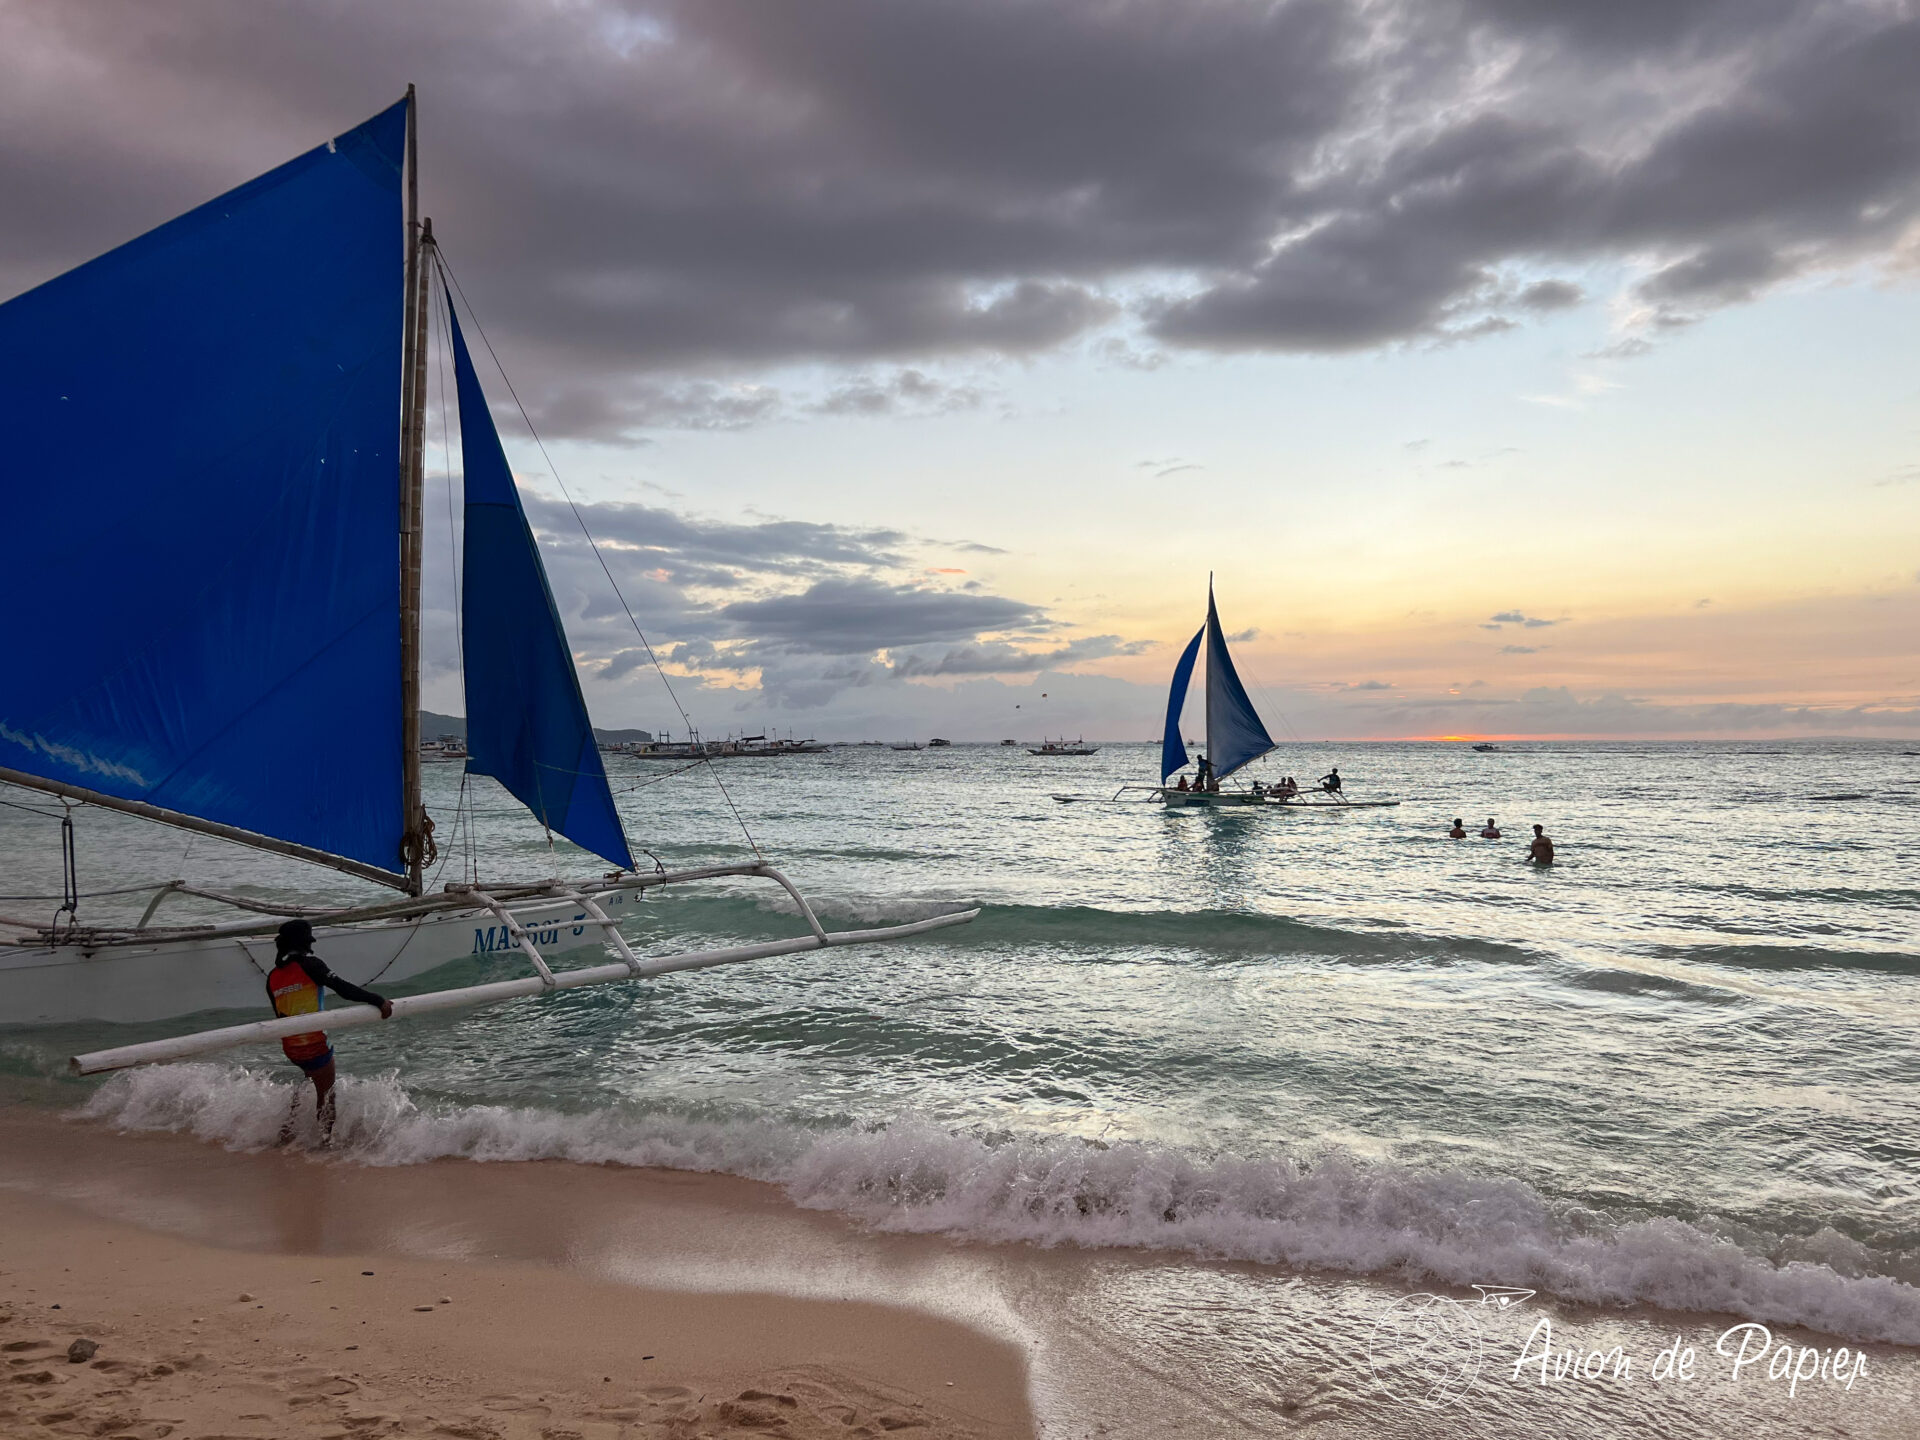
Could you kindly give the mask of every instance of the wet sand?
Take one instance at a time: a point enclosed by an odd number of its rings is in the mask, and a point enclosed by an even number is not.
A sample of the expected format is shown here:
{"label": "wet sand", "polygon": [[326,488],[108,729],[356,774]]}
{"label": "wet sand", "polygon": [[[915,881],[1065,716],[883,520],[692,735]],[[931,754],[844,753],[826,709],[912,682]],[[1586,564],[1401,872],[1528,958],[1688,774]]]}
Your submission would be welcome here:
{"label": "wet sand", "polygon": [[[8,1353],[0,1425],[27,1433],[226,1436],[439,1434],[514,1437],[775,1434],[1140,1437],[1313,1433],[1336,1436],[1911,1436],[1920,1399],[1920,1354],[1893,1346],[1850,1344],[1849,1362],[1868,1357],[1851,1390],[1828,1374],[1790,1386],[1751,1364],[1735,1377],[1714,1344],[1740,1318],[1592,1309],[1534,1297],[1501,1308],[1468,1291],[1409,1301],[1427,1287],[1131,1252],[1049,1251],[860,1232],[838,1217],[798,1210],[775,1188],[724,1176],[569,1164],[448,1162],[380,1169],[293,1152],[237,1154],[177,1135],[119,1133],[30,1106],[4,1106],[0,1118],[0,1297],[13,1314],[0,1343],[37,1342]],[[1626,1376],[1515,1369],[1545,1319],[1556,1350],[1629,1357]],[[1673,1343],[1696,1352],[1691,1376],[1654,1377],[1658,1353]],[[1834,1359],[1834,1337],[1778,1330],[1769,1337]],[[102,1343],[93,1362],[68,1365],[64,1348],[83,1335]],[[1449,1325],[1395,1328],[1412,1308]]]}

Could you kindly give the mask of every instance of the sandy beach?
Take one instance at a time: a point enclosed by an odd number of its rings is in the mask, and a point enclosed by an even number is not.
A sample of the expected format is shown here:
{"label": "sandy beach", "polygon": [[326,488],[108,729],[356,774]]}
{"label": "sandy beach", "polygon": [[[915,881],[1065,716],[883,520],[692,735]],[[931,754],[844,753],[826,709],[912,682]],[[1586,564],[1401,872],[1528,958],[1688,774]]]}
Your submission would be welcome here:
{"label": "sandy beach", "polygon": [[902,1309],[771,1295],[702,1295],[607,1283],[539,1265],[230,1250],[88,1215],[53,1197],[0,1191],[0,1342],[7,1375],[0,1420],[7,1432],[139,1437],[299,1437],[425,1434],[491,1440],[754,1434],[1015,1437],[1028,1435],[1022,1358],[1009,1347],[952,1322]]}

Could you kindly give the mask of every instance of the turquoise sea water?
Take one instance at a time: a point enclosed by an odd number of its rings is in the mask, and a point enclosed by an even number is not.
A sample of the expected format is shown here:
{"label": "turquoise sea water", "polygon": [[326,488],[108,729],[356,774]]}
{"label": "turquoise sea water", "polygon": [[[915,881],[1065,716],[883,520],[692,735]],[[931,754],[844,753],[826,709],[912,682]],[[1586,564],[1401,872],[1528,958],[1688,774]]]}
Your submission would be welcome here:
{"label": "turquoise sea water", "polygon": [[[1920,760],[1909,743],[1518,743],[1492,756],[1438,743],[1288,746],[1255,773],[1313,778],[1338,763],[1355,798],[1400,797],[1399,809],[1312,813],[1167,811],[1152,805],[1055,802],[1150,779],[1154,748],[1111,744],[1084,760],[972,745],[912,753],[863,748],[735,765],[721,772],[757,841],[837,926],[882,923],[978,903],[975,924],[897,946],[806,955],[342,1035],[342,1154],[365,1163],[541,1157],[737,1171],[873,1225],[1051,1244],[1163,1247],[1252,1262],[1538,1288],[1573,1299],[1723,1310],[1915,1345],[1920,1337]],[[94,1083],[51,1079],[27,1088],[115,1123],[188,1129],[227,1144],[265,1144],[284,1111],[293,1073],[268,1052]],[[213,886],[344,899],[364,893],[354,882],[109,815],[85,811],[78,822],[83,889],[184,876]],[[610,759],[630,834],[671,868],[750,853],[709,773]],[[692,887],[649,897],[628,933],[655,953],[800,933],[791,905],[765,882]],[[474,782],[477,874],[498,881],[605,868],[544,838],[489,782]],[[8,894],[58,889],[51,822],[0,810]],[[0,1035],[0,1064],[18,1078],[47,1077],[95,1032]],[[427,772],[454,880],[470,859],[453,825],[458,769]],[[1543,872],[1522,859],[1532,821],[1555,837],[1561,863]],[[1446,840],[1453,816],[1500,819],[1505,840]],[[88,916],[122,915],[134,901],[97,898]]]}

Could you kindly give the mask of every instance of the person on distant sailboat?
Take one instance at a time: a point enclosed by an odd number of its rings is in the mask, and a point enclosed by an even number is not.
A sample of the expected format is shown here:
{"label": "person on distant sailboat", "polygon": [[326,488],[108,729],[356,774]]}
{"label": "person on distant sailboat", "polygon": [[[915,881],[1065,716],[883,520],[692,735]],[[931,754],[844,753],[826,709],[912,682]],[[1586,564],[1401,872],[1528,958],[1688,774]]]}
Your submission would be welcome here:
{"label": "person on distant sailboat", "polygon": [[1325,792],[1331,794],[1339,794],[1342,789],[1342,781],[1337,767],[1333,767],[1327,776],[1321,777],[1320,786]]}
{"label": "person on distant sailboat", "polygon": [[1197,791],[1207,791],[1217,789],[1217,785],[1213,779],[1211,762],[1205,754],[1198,756],[1196,767],[1196,775],[1193,789]]}
{"label": "person on distant sailboat", "polygon": [[[390,1018],[394,1010],[390,1001],[334,974],[312,951],[313,931],[309,922],[298,919],[281,924],[276,935],[276,962],[266,981],[272,1007],[278,1016],[317,1014],[323,1009],[325,986],[345,999],[378,1007],[383,1019]],[[335,1115],[333,1088],[335,1080],[334,1053],[324,1032],[314,1031],[282,1038],[284,1056],[312,1080],[316,1095],[316,1113],[323,1145],[330,1143]],[[281,1144],[293,1139],[293,1125],[298,1101],[297,1096],[279,1135]]]}

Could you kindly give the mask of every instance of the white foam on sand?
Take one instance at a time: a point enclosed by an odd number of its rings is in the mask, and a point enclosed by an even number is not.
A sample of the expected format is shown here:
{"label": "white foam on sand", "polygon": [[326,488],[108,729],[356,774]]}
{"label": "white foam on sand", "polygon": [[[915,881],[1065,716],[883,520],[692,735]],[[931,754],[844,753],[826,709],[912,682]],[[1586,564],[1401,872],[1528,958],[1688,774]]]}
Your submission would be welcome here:
{"label": "white foam on sand", "polygon": [[[801,1206],[839,1212],[875,1228],[1003,1242],[1184,1251],[1197,1256],[1442,1283],[1524,1286],[1576,1302],[1732,1313],[1771,1324],[1796,1324],[1842,1337],[1920,1346],[1920,1290],[1882,1273],[1880,1256],[1830,1229],[1799,1237],[1727,1236],[1670,1217],[1621,1221],[1580,1206],[1549,1200],[1517,1180],[1361,1161],[1338,1151],[1264,1158],[1208,1157],[1138,1144],[1095,1145],[1073,1137],[991,1141],[909,1116],[876,1128],[821,1131],[767,1121],[723,1121],[613,1110],[573,1114],[534,1108],[416,1103],[395,1079],[342,1080],[334,1154],[363,1164],[406,1165],[448,1158],[488,1161],[557,1160],[728,1173],[779,1185]],[[297,1091],[294,1085],[237,1067],[185,1063],[118,1074],[82,1108],[82,1116],[129,1129],[183,1132],[239,1150],[273,1145]]]}

